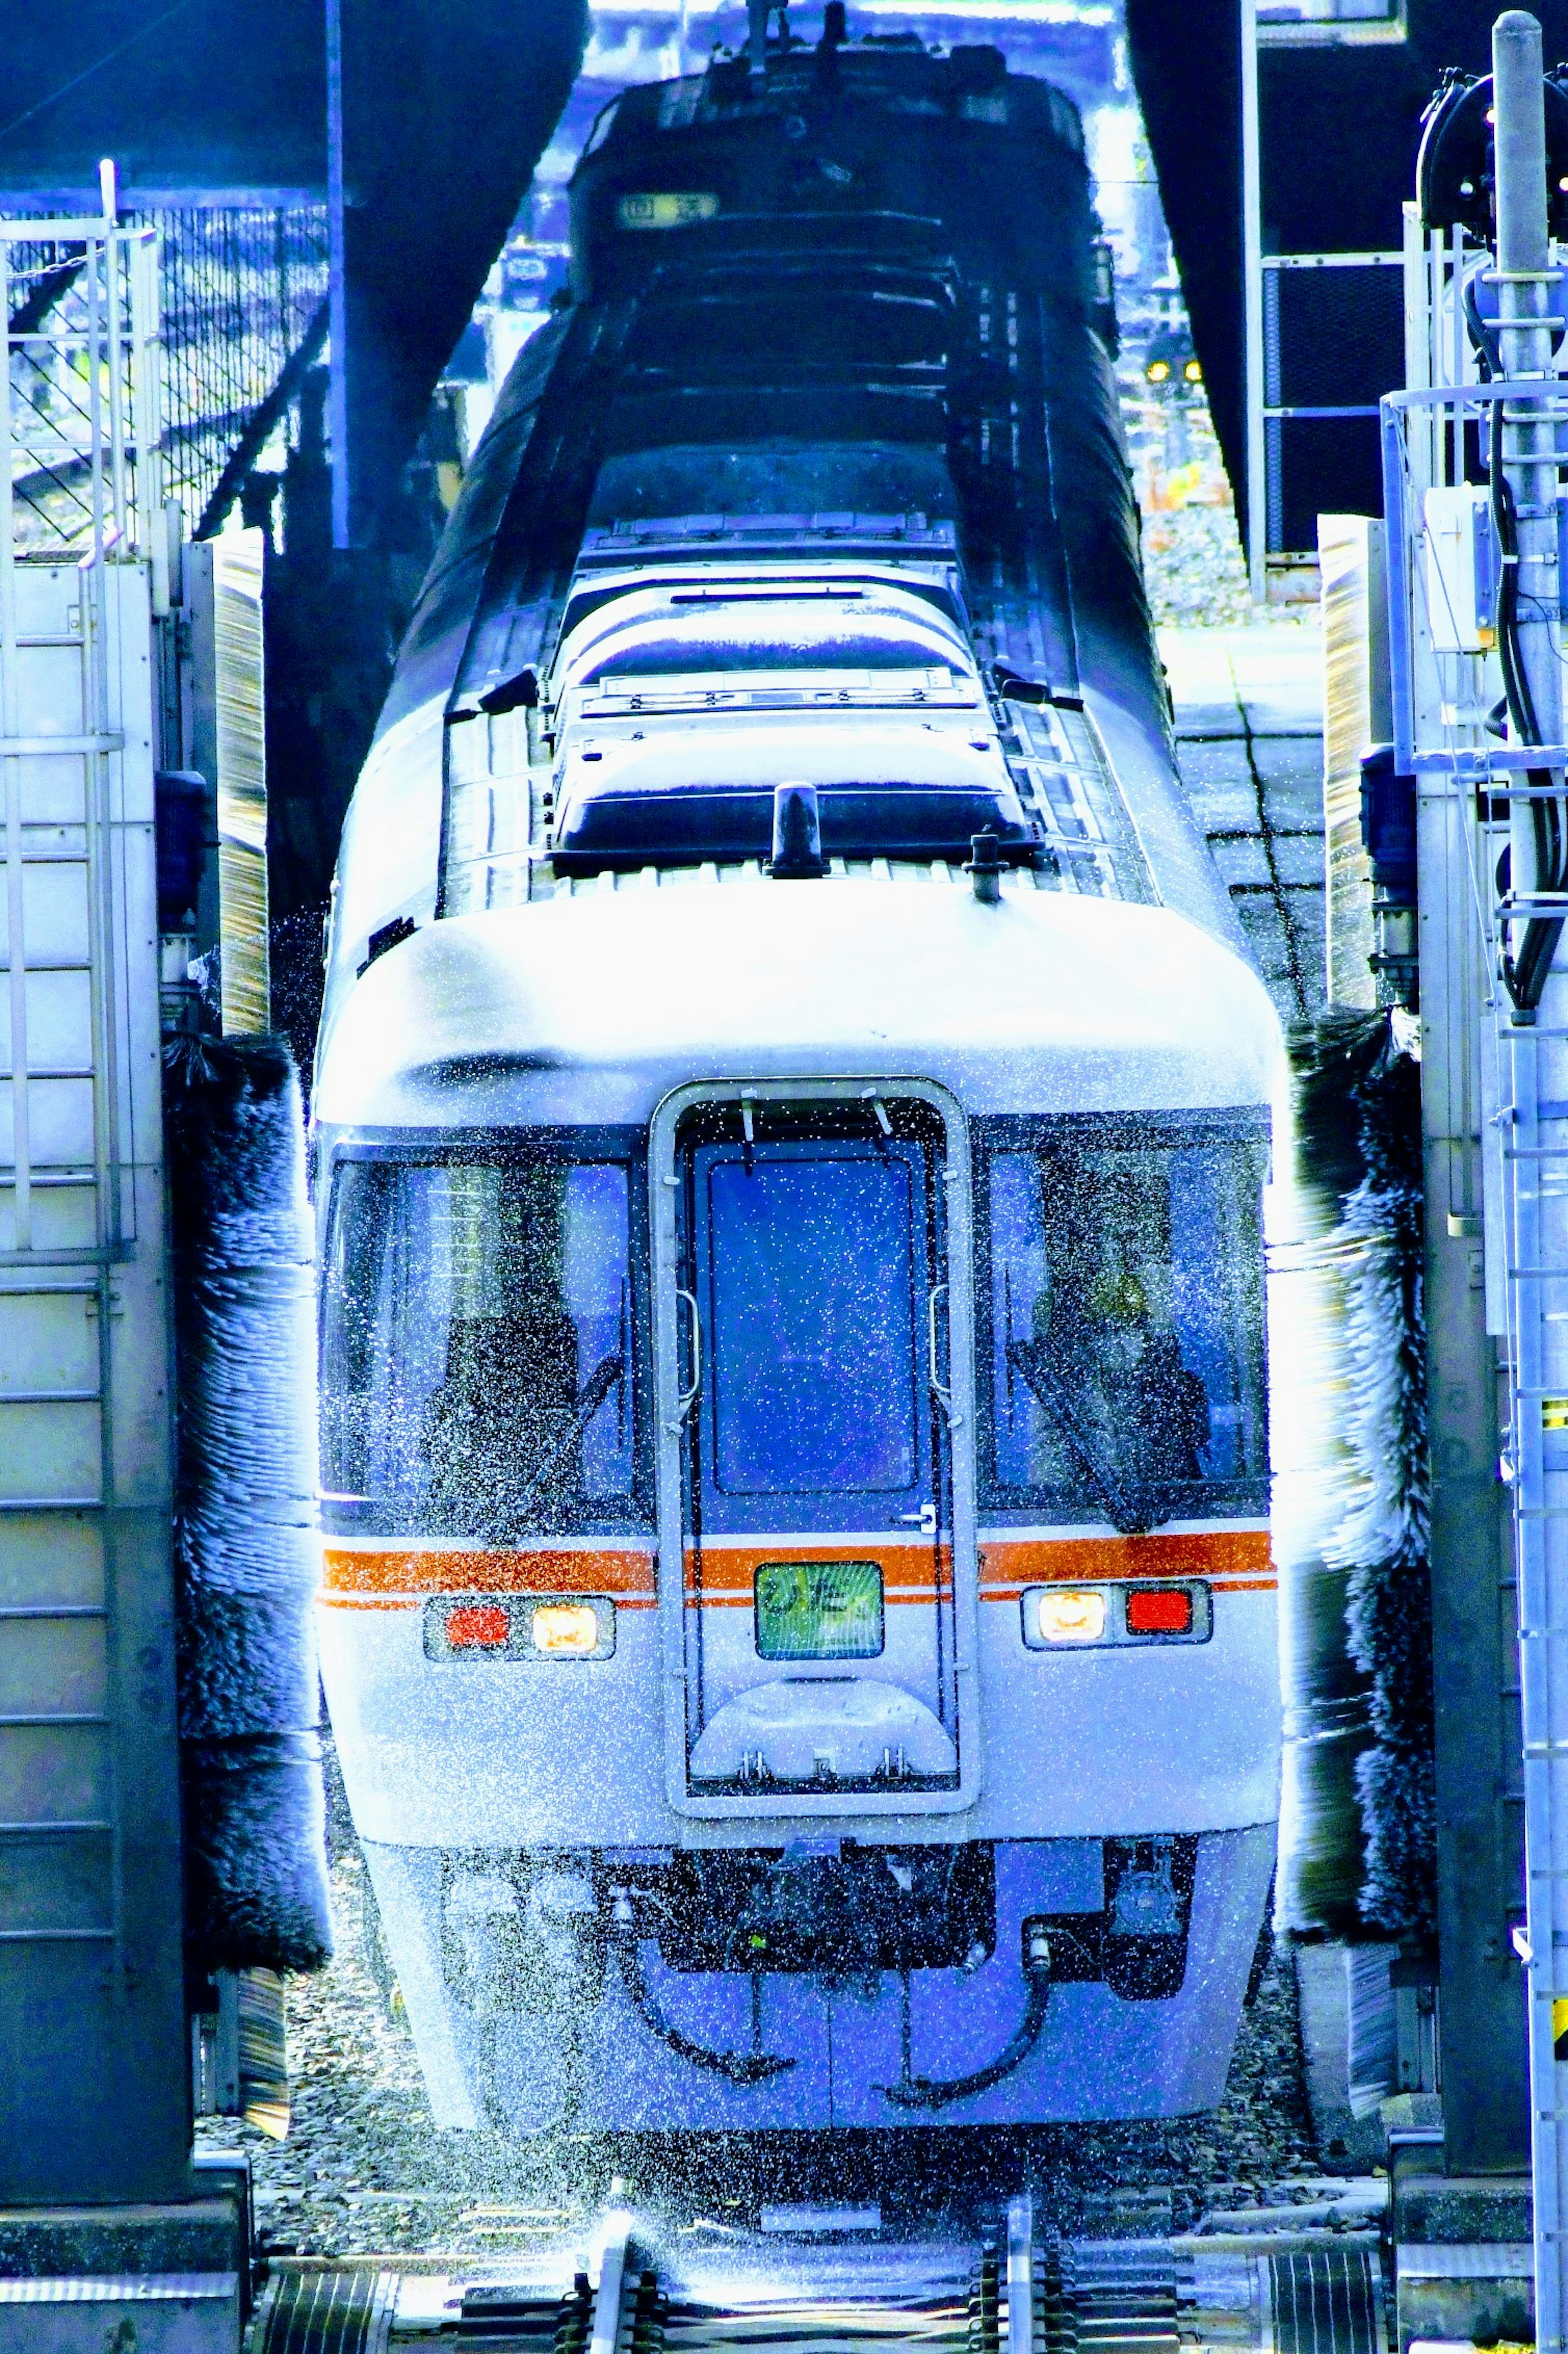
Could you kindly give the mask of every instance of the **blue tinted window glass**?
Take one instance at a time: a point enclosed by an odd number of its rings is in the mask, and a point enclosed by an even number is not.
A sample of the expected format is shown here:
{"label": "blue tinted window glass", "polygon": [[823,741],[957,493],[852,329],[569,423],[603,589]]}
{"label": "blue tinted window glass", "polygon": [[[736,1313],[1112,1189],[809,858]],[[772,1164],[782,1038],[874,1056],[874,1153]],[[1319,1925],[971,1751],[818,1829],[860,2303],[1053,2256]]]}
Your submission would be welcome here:
{"label": "blue tinted window glass", "polygon": [[1041,1386],[1054,1393],[1100,1461],[1128,1491],[1259,1477],[1266,1467],[1262,1397],[1261,1246],[1256,1154],[1251,1146],[1220,1141],[1096,1149],[1064,1139],[993,1155],[990,1172],[994,1477],[1003,1488],[1084,1492],[1085,1469]]}
{"label": "blue tinted window glass", "polygon": [[632,1473],[629,1175],[624,1165],[523,1161],[346,1164],[336,1173],[323,1302],[321,1389],[323,1487],[330,1501],[376,1505],[391,1526],[508,1542],[519,1529],[547,1529],[630,1493]]}
{"label": "blue tinted window glass", "polygon": [[913,1485],[917,1468],[911,1168],[904,1158],[814,1158],[715,1161],[708,1170],[713,1409],[716,1485],[729,1494],[899,1491]]}

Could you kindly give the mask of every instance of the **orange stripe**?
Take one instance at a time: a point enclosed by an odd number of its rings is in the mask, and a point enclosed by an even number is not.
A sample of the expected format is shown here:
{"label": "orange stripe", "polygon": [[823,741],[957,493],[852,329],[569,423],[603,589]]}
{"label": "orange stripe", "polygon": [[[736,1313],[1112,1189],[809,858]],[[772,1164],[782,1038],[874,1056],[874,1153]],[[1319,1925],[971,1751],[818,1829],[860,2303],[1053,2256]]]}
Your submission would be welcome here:
{"label": "orange stripe", "polygon": [[[702,1600],[705,1606],[751,1606],[754,1598],[756,1573],[762,1564],[781,1561],[853,1562],[874,1559],[885,1571],[885,1599],[889,1603],[929,1603],[937,1597],[936,1581],[930,1573],[934,1549],[931,1543],[853,1541],[792,1536],[703,1550],[701,1556]],[[685,1591],[688,1604],[697,1601],[696,1549],[688,1546],[685,1555]],[[950,1577],[950,1549],[943,1544],[939,1558],[945,1581]]]}
{"label": "orange stripe", "polygon": [[[1218,1596],[1259,1592],[1274,1593],[1277,1591],[1277,1580],[1268,1579],[1256,1581],[1225,1580],[1209,1583],[1210,1593]],[[1021,1585],[989,1585],[980,1589],[980,1600],[987,1604],[1006,1604],[1018,1602],[1030,1588]],[[1096,1579],[1097,1585],[1106,1581]]]}
{"label": "orange stripe", "polygon": [[989,1596],[999,1590],[1020,1591],[1030,1583],[1202,1577],[1224,1586],[1243,1576],[1266,1586],[1275,1583],[1268,1530],[1255,1529],[988,1542],[980,1548],[982,1592]]}
{"label": "orange stripe", "polygon": [[[413,1596],[387,1597],[321,1592],[316,1597],[322,1607],[366,1612],[404,1612],[418,1610],[422,1596]],[[656,1597],[621,1595],[614,1597],[615,1608],[620,1612],[652,1610],[657,1607]]]}
{"label": "orange stripe", "polygon": [[[322,1592],[317,1598],[323,1607],[373,1612],[393,1613],[417,1610],[421,1597],[415,1596],[378,1596],[353,1593]],[[1277,1591],[1277,1580],[1231,1580],[1214,1585],[1211,1590],[1221,1594]],[[705,1596],[705,1607],[751,1608],[752,1599],[750,1592]],[[988,1586],[981,1592],[980,1600],[991,1603],[1012,1603],[1021,1599],[1024,1587]],[[619,1611],[643,1611],[657,1608],[656,1596],[621,1595],[614,1597]],[[888,1604],[931,1602],[933,1592],[893,1589],[884,1595]]]}
{"label": "orange stripe", "polygon": [[323,1596],[396,1593],[464,1592],[511,1592],[542,1594],[596,1593],[619,1598],[657,1595],[653,1556],[652,1552],[606,1548],[497,1551],[435,1550],[363,1550],[327,1546],[323,1552]]}
{"label": "orange stripe", "polygon": [[[613,1596],[629,1607],[652,1606],[658,1594],[654,1555],[651,1551],[597,1547],[488,1551],[418,1547],[364,1549],[330,1545],[323,1550],[323,1600],[337,1606],[376,1606],[368,1598],[441,1592],[599,1593]],[[1272,1591],[1277,1585],[1266,1528],[1141,1534],[989,1541],[980,1548],[980,1591],[988,1600],[1013,1599],[1033,1583],[1203,1576],[1222,1591]],[[758,1566],[768,1561],[797,1559],[851,1561],[874,1557],[884,1565],[888,1603],[928,1603],[937,1597],[929,1543],[853,1541],[793,1536],[706,1549],[702,1553],[703,1601],[715,1606],[749,1606]],[[688,1547],[685,1564],[687,1598],[695,1601],[696,1553]],[[950,1576],[950,1548],[942,1546],[939,1558],[944,1585]]]}
{"label": "orange stripe", "polygon": [[377,1612],[401,1612],[416,1610],[418,1606],[418,1596],[382,1597],[324,1592],[318,1593],[317,1600],[324,1607]]}
{"label": "orange stripe", "polygon": [[[1208,1577],[1205,1582],[1211,1594],[1278,1594],[1278,1577]],[[1009,1585],[1003,1578],[980,1588],[980,1603],[1015,1603],[1022,1594],[1030,1594],[1027,1585]],[[1116,1579],[1085,1578],[1086,1585],[1116,1585]],[[1053,1585],[1071,1585],[1071,1579],[1053,1579]],[[1196,1577],[1196,1569],[1185,1574]]]}

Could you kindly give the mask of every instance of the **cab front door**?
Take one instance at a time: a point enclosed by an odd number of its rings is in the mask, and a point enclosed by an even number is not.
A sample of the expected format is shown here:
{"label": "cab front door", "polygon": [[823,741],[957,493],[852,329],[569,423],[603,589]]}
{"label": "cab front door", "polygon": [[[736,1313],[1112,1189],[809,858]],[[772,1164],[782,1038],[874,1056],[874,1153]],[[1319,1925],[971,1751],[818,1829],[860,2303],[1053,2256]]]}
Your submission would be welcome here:
{"label": "cab front door", "polygon": [[660,1109],[653,1138],[655,1330],[660,1439],[661,1591],[664,1622],[670,1796],[683,1812],[744,1815],[950,1811],[973,1802],[979,1766],[973,1665],[975,1590],[968,1170],[961,1116],[936,1088],[868,1090],[845,1087],[689,1089]]}

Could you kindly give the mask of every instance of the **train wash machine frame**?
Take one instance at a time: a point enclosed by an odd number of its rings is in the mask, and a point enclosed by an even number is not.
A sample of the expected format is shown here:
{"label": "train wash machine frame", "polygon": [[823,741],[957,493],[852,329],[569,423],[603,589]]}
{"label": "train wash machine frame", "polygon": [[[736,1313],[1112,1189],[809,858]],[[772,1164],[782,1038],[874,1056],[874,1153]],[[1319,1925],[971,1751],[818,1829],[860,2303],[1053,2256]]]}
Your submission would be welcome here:
{"label": "train wash machine frame", "polygon": [[[1559,938],[1568,910],[1568,772],[1563,674],[1565,505],[1564,252],[1551,239],[1541,25],[1512,10],[1493,26],[1493,81],[1459,89],[1495,164],[1495,221],[1472,219],[1425,191],[1432,221],[1406,207],[1407,388],[1381,403],[1393,762],[1416,822],[1419,932],[1378,946],[1419,952],[1426,1187],[1426,1301],[1430,1360],[1442,2083],[1440,2116],[1390,2134],[1391,2216],[1398,2303],[1394,2342],[1528,2340],[1560,2354],[1568,2337],[1568,969]],[[1519,1739],[1505,1733],[1511,1640],[1490,1632],[1499,1592],[1517,1606]],[[1518,2085],[1520,1965],[1528,2012],[1528,2099]],[[1523,1799],[1523,1909],[1510,1819]],[[1552,162],[1552,207],[1563,219],[1561,160]],[[1458,196],[1474,200],[1479,176],[1467,163]],[[1493,706],[1501,668],[1507,723]],[[1511,1521],[1511,1564],[1498,1522]]]}
{"label": "train wash machine frame", "polygon": [[[194,2044],[185,1976],[176,1693],[170,1289],[160,1076],[161,1031],[188,1002],[189,925],[160,936],[157,760],[202,714],[180,603],[196,573],[164,481],[158,234],[119,222],[113,165],[103,164],[99,214],[0,220],[0,938],[10,1012],[0,1085],[0,2344],[7,2354],[235,2354],[250,2308],[250,2176],[244,2154],[193,2153]],[[238,2111],[242,2063],[233,2036],[204,2108]]]}
{"label": "train wash machine frame", "polygon": [[[668,1797],[678,1815],[711,1820],[835,1817],[846,1810],[906,1819],[952,1817],[972,1808],[980,1790],[982,1756],[977,1662],[978,1551],[973,1416],[962,1405],[973,1396],[972,1205],[968,1140],[961,1108],[945,1089],[920,1079],[803,1078],[694,1084],[677,1088],[659,1105],[652,1123],[649,1166],[652,1282],[658,1527]],[[700,1111],[726,1111],[747,1154],[770,1108],[853,1111],[887,1138],[898,1106],[925,1106],[941,1125],[942,1158],[929,1176],[942,1204],[926,1304],[927,1331],[917,1339],[917,1359],[944,1427],[948,1470],[931,1464],[937,1525],[923,1518],[918,1533],[938,1564],[933,1608],[941,1726],[956,1753],[955,1772],[874,1788],[862,1781],[837,1790],[795,1783],[756,1788],[706,1789],[692,1772],[694,1746],[705,1729],[701,1606],[687,1594],[691,1533],[687,1512],[689,1421],[702,1410],[705,1373],[701,1311],[689,1281],[679,1212],[686,1182],[683,1124]],[[823,1680],[821,1670],[799,1681],[759,1662],[755,1689],[793,1690]],[[878,1691],[873,1660],[867,1680],[846,1678],[847,1659],[832,1678],[836,1692]],[[940,1365],[945,1327],[947,1380]]]}

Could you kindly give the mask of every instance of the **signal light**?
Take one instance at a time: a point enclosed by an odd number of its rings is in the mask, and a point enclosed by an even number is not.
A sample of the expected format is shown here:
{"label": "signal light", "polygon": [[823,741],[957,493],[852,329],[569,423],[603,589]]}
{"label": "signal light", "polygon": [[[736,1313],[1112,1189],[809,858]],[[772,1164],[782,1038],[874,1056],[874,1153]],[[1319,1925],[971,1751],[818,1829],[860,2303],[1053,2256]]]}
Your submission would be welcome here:
{"label": "signal light", "polygon": [[1153,1641],[1205,1643],[1214,1632],[1209,1586],[1198,1578],[1177,1584],[1100,1584],[1080,1586],[1056,1585],[1025,1587],[1022,1596],[1022,1631],[1024,1647],[1033,1652],[1142,1646]]}
{"label": "signal light", "polygon": [[1193,1605],[1192,1593],[1184,1587],[1135,1588],[1127,1596],[1127,1626],[1130,1636],[1185,1635],[1192,1631],[1193,1624]]}
{"label": "signal light", "polygon": [[511,1631],[510,1611],[504,1604],[461,1605],[447,1614],[445,1628],[447,1641],[451,1649],[503,1649],[509,1642]]}
{"label": "signal light", "polygon": [[616,1605],[609,1597],[497,1598],[435,1596],[427,1600],[424,1615],[424,1652],[430,1661],[544,1661],[553,1659],[603,1660],[614,1656]]}

